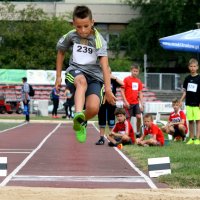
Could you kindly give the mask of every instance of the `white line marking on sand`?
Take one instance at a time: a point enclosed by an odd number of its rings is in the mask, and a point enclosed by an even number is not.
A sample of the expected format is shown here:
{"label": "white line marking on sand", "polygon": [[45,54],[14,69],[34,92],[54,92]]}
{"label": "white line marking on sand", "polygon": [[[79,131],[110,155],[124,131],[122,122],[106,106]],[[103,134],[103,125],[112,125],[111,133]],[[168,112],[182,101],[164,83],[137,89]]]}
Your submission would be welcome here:
{"label": "white line marking on sand", "polygon": [[50,181],[69,182],[98,182],[119,183],[135,183],[137,182],[142,183],[146,182],[144,178],[140,176],[43,176],[21,175],[17,175],[13,177],[11,181],[45,181],[52,182]]}

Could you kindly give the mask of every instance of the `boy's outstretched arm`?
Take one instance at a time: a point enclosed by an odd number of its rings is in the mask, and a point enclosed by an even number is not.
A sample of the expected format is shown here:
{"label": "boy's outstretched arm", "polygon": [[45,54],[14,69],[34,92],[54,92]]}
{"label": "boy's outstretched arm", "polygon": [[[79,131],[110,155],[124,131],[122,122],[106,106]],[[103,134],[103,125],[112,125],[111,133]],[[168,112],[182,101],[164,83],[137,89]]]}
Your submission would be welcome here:
{"label": "boy's outstretched arm", "polygon": [[108,65],[109,67],[108,62],[108,58],[106,57],[101,57],[100,60],[100,64],[102,69],[104,82],[105,88],[105,97],[108,102],[109,103],[113,105],[117,104],[116,103],[116,98],[112,92],[111,88],[111,84],[110,71]]}
{"label": "boy's outstretched arm", "polygon": [[62,81],[62,78],[61,74],[62,76],[62,71],[63,63],[65,56],[65,52],[60,50],[59,49],[57,53],[56,68],[56,81],[55,85],[61,85]]}

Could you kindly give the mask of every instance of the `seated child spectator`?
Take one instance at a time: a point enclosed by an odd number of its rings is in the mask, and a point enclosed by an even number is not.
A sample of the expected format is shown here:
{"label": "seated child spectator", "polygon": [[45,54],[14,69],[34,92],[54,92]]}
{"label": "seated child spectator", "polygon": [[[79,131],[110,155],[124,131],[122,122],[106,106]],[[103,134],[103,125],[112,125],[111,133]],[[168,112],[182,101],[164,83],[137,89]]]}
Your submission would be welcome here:
{"label": "seated child spectator", "polygon": [[126,119],[126,112],[124,108],[116,108],[114,113],[117,119],[117,122],[113,128],[111,132],[107,137],[110,142],[107,144],[110,146],[116,146],[121,143],[124,145],[129,144],[134,144],[135,142],[135,138],[133,129],[131,124],[129,120]]}
{"label": "seated child spectator", "polygon": [[176,97],[172,102],[172,106],[174,110],[172,113],[170,113],[169,119],[167,124],[161,128],[162,131],[173,136],[174,141],[178,141],[180,140],[184,141],[185,137],[187,133],[188,129],[186,121],[186,116],[184,112],[180,109],[180,102]]}
{"label": "seated child spectator", "polygon": [[[144,124],[144,132],[142,136],[141,137],[136,139],[136,143],[139,145],[144,146],[163,146],[164,144],[164,136],[162,132],[159,127],[155,124],[153,122],[153,118],[151,114],[145,114],[143,118]],[[150,135],[150,138],[145,140],[145,137],[148,135]]]}

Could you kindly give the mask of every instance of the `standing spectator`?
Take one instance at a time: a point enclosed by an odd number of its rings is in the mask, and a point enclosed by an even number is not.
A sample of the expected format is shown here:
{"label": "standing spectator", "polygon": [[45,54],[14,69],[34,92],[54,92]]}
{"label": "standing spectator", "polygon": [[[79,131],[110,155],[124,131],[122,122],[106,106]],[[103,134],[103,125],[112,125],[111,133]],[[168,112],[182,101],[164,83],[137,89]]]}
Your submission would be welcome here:
{"label": "standing spectator", "polygon": [[131,75],[125,78],[124,81],[124,85],[121,89],[122,96],[124,101],[124,105],[127,112],[127,119],[131,120],[131,116],[136,117],[137,121],[137,130],[136,137],[138,137],[140,136],[141,118],[141,113],[143,110],[143,95],[142,91],[143,87],[141,80],[138,78],[140,68],[139,67],[137,64],[133,64],[131,67]]}
{"label": "standing spectator", "polygon": [[179,141],[181,139],[183,141],[184,141],[186,134],[188,130],[186,120],[186,116],[184,112],[180,108],[180,101],[176,98],[172,100],[172,106],[174,111],[171,113],[170,114],[169,119],[167,124],[161,128],[162,131],[173,136],[174,141]]}
{"label": "standing spectator", "polygon": [[29,92],[30,92],[29,84],[27,82],[27,78],[25,77],[23,77],[22,80],[23,83],[21,91],[22,95],[22,99],[24,108],[25,120],[27,122],[31,121],[30,120],[30,110],[29,106],[30,98]]}
{"label": "standing spectator", "polygon": [[56,76],[56,84],[61,84],[61,73],[65,56],[65,52],[70,52],[71,56],[69,62],[69,66],[66,71],[67,87],[71,89],[73,87],[75,91],[74,95],[75,107],[75,112],[73,122],[73,128],[75,132],[76,138],[80,143],[84,143],[87,137],[87,133],[86,129],[87,121],[97,115],[99,110],[100,104],[102,98],[101,89],[104,82],[105,88],[105,95],[108,102],[114,104],[116,100],[115,96],[111,92],[109,67],[108,61],[107,44],[103,37],[94,27],[94,22],[91,10],[86,6],[76,6],[73,12],[73,25],[75,29],[70,31],[66,34],[58,41],[57,46]]}
{"label": "standing spectator", "polygon": [[[136,139],[136,143],[141,146],[163,146],[164,144],[164,136],[162,132],[159,127],[155,124],[153,122],[153,118],[151,114],[145,114],[144,117],[144,126],[145,126],[143,135],[141,137]],[[150,135],[150,138],[145,140],[145,137],[148,135]]]}
{"label": "standing spectator", "polygon": [[74,99],[73,95],[70,91],[69,89],[66,89],[64,93],[64,97],[66,97],[66,102],[62,105],[64,105],[66,115],[61,118],[73,118],[72,106],[74,105]]}
{"label": "standing spectator", "polygon": [[[189,60],[189,62],[188,66],[190,73],[191,74],[187,76],[184,81],[183,86],[183,94],[180,100],[180,101],[182,105],[182,102],[185,98],[186,109],[186,113],[187,119],[189,122],[189,136],[190,138],[187,144],[194,144],[199,145],[200,143],[200,75],[198,74],[198,70],[199,66],[198,65],[198,61],[195,59],[193,58]],[[194,129],[194,125],[196,122],[196,138],[195,140]]]}
{"label": "standing spectator", "polygon": [[[98,114],[98,122],[100,130],[100,138],[96,143],[96,145],[103,145],[105,141],[104,138],[106,126],[106,122],[107,122],[110,130],[111,131],[115,124],[115,114],[114,114],[116,107],[115,105],[110,104],[106,101],[101,104]],[[122,81],[116,77],[111,74],[111,88],[114,95],[116,95],[117,86],[118,87],[119,87],[123,85],[123,81]],[[111,68],[110,71],[111,73]]]}
{"label": "standing spectator", "polygon": [[116,146],[119,144],[124,144],[122,145],[130,144],[134,144],[135,142],[135,138],[133,129],[131,124],[129,120],[126,120],[126,112],[124,108],[116,108],[115,112],[114,113],[116,117],[118,122],[117,122],[112,130],[108,136],[108,140],[111,141],[107,144],[110,146]]}
{"label": "standing spectator", "polygon": [[53,107],[52,114],[52,118],[59,118],[57,115],[58,105],[59,107],[59,101],[60,91],[61,85],[59,85],[55,86],[52,90],[52,95]]}

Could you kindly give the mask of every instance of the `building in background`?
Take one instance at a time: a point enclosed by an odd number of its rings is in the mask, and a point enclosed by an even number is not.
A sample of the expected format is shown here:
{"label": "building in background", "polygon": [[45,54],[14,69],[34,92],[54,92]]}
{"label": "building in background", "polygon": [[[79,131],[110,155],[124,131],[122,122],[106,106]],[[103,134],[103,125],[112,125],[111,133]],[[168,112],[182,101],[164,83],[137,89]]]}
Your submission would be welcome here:
{"label": "building in background", "polygon": [[138,17],[139,11],[133,9],[127,4],[121,2],[121,0],[95,0],[97,1],[91,0],[67,0],[63,1],[39,1],[23,2],[11,1],[11,3],[15,5],[15,10],[20,10],[24,9],[31,4],[35,6],[35,8],[41,8],[46,13],[50,16],[67,16],[72,13],[75,6],[78,5],[87,5],[92,11],[95,22],[95,27],[100,30],[106,40],[109,41],[113,38],[118,37],[121,31],[125,29],[130,20]]}

